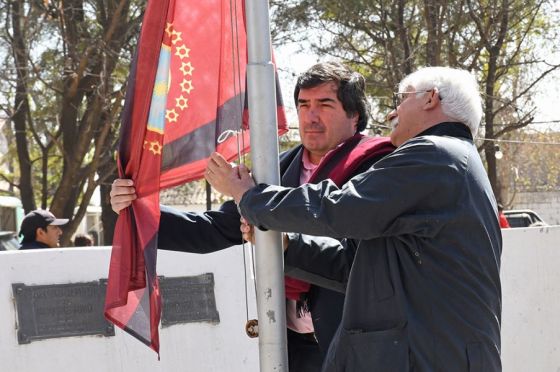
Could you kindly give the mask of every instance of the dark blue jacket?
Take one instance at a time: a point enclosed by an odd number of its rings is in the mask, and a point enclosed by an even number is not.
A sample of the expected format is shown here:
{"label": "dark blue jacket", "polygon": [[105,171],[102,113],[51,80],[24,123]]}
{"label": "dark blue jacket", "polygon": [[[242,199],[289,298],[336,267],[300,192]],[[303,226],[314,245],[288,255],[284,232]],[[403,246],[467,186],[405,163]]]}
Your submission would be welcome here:
{"label": "dark blue jacket", "polygon": [[50,248],[48,245],[41,242],[35,241],[28,241],[26,242],[22,242],[20,248],[19,247],[20,250],[33,249],[41,249]]}

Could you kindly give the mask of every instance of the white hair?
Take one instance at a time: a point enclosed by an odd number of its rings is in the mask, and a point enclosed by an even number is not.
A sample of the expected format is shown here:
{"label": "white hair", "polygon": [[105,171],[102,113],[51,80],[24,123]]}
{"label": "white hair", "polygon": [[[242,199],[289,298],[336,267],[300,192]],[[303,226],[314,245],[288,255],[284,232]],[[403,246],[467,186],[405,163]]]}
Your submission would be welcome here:
{"label": "white hair", "polygon": [[482,106],[481,99],[477,82],[474,76],[466,70],[457,69],[448,67],[426,67],[420,69],[404,78],[399,85],[399,91],[404,92],[408,87],[412,87],[418,91],[430,90],[436,88],[440,97],[442,110],[444,114],[455,120],[462,122],[470,128],[473,137],[476,136],[482,116]]}

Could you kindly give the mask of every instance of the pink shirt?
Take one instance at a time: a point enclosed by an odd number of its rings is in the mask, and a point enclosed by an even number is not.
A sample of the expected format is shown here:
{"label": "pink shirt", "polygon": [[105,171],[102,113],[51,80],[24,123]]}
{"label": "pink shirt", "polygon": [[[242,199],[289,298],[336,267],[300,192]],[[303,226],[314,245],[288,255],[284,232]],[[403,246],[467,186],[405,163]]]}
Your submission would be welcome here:
{"label": "pink shirt", "polygon": [[300,177],[300,185],[308,182],[313,174],[317,168],[322,162],[328,154],[342,146],[346,142],[342,142],[333,149],[327,152],[321,159],[318,164],[313,164],[310,159],[309,152],[304,147],[302,158],[302,165]]}
{"label": "pink shirt", "polygon": [[[293,331],[300,333],[310,333],[314,331],[310,312],[304,312],[302,316],[298,317],[295,300],[286,299],[286,307],[287,327]],[[302,159],[302,166],[300,176],[300,184],[307,183],[318,166],[318,164],[314,164],[310,161],[308,151],[304,148]]]}

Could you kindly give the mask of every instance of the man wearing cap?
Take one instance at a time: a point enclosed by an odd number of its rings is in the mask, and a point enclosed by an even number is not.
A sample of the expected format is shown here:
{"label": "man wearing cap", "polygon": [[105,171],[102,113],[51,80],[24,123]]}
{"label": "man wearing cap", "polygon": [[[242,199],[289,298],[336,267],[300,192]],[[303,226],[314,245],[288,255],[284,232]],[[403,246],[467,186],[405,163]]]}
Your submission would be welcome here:
{"label": "man wearing cap", "polygon": [[21,244],[20,250],[29,249],[55,248],[59,246],[59,239],[62,234],[61,226],[68,223],[68,219],[58,219],[50,212],[46,210],[38,209],[27,214],[23,219],[19,235],[23,237]]}

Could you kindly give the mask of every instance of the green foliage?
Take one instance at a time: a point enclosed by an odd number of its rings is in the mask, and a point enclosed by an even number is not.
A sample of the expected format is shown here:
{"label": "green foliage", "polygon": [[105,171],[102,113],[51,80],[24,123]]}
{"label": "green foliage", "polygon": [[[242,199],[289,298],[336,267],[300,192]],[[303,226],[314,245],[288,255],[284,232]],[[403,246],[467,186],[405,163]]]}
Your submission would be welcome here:
{"label": "green foliage", "polygon": [[542,131],[528,130],[516,134],[514,139],[509,135],[505,136],[507,142],[498,143],[504,156],[500,161],[508,166],[500,167],[499,175],[504,188],[509,191],[504,199],[506,202],[513,198],[517,192],[528,192],[560,190],[560,151],[557,150],[560,145],[560,133],[547,130]]}
{"label": "green foliage", "polygon": [[0,55],[5,68],[0,79],[0,91],[5,92],[5,100],[0,100],[0,107],[13,131],[9,148],[10,158],[0,158],[7,170],[3,176],[19,193],[26,210],[39,206],[49,208],[57,215],[73,219],[67,235],[71,234],[82,216],[95,188],[104,182],[115,169],[113,154],[118,133],[120,111],[134,43],[138,34],[145,0],[89,0],[61,1],[8,0],[0,9],[0,17],[2,24]]}

